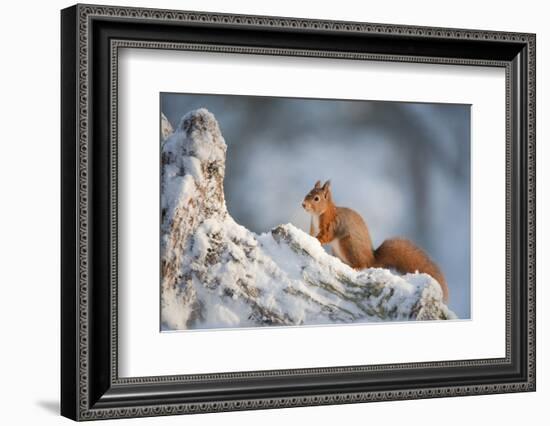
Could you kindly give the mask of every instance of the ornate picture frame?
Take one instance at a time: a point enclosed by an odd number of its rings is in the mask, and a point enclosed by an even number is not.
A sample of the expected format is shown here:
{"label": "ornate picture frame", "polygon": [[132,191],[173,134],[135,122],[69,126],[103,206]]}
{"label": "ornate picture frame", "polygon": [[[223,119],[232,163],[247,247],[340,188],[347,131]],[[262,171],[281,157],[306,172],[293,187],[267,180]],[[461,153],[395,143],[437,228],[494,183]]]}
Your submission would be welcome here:
{"label": "ornate picture frame", "polygon": [[[239,15],[88,5],[77,5],[61,11],[62,88],[61,157],[62,228],[61,341],[61,414],[75,420],[133,417],[394,400],[535,391],[535,34],[517,33]],[[118,103],[118,52],[123,48],[197,51],[336,59],[496,67],[504,69],[506,77],[506,203],[506,263],[506,336],[504,357],[465,360],[323,367],[316,368],[139,377],[119,377],[118,334],[118,170],[117,131]]]}

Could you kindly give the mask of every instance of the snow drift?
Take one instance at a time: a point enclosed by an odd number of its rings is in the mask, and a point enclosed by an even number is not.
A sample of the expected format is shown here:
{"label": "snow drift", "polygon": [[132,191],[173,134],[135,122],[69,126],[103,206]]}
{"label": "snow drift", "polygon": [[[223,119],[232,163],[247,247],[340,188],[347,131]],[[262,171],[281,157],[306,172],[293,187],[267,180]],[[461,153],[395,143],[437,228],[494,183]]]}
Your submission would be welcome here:
{"label": "snow drift", "polygon": [[317,240],[290,224],[281,225],[264,234],[257,235],[235,222],[226,209],[223,186],[226,146],[215,117],[204,108],[187,113],[173,132],[169,123],[163,125],[161,188],[161,321],[163,330],[264,326],[279,326],[414,320],[455,319],[455,315],[442,301],[442,294],[439,284],[427,274],[412,274],[400,275],[384,269],[354,270],[326,252]]}

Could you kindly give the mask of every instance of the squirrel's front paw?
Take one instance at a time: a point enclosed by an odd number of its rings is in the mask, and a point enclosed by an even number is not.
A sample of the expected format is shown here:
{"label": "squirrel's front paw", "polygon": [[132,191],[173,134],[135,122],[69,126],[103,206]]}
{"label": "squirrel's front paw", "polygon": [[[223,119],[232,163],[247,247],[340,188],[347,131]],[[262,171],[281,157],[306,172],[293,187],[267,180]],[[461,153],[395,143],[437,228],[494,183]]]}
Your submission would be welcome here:
{"label": "squirrel's front paw", "polygon": [[316,237],[321,244],[326,244],[330,242],[330,240],[327,236],[318,234],[317,237]]}

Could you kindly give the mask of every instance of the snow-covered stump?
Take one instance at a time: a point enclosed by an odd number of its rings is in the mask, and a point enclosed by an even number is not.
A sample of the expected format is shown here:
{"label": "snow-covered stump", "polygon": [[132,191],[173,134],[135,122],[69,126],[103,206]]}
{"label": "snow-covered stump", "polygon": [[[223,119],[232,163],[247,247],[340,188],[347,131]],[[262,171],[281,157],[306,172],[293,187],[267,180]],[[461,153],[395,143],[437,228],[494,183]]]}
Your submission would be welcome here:
{"label": "snow-covered stump", "polygon": [[163,330],[276,325],[301,325],[457,318],[442,301],[442,293],[438,283],[426,274],[399,275],[384,269],[354,270],[326,252],[317,240],[290,224],[281,225],[266,233],[258,235],[235,223],[226,210],[223,187],[226,145],[214,116],[204,108],[184,115],[176,131],[167,137],[162,146],[161,199],[162,218],[161,233],[161,317]]}
{"label": "snow-covered stump", "polygon": [[174,131],[172,126],[168,119],[167,118],[162,112],[161,115],[161,144],[170,136],[172,135]]}

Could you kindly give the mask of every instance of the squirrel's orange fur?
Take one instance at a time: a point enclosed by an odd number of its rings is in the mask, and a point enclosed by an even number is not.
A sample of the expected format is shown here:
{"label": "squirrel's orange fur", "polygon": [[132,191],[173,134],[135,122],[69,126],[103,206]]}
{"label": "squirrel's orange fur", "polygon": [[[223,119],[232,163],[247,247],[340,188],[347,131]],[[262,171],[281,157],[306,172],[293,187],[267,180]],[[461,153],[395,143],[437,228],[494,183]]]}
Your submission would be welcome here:
{"label": "squirrel's orange fur", "polygon": [[356,269],[375,267],[386,268],[392,268],[402,273],[412,273],[417,272],[426,273],[433,277],[441,286],[444,300],[448,301],[449,290],[445,279],[439,268],[424,251],[408,240],[399,238],[390,239],[386,240],[374,251],[367,225],[359,214],[351,209],[337,206],[333,203],[329,180],[323,186],[318,180],[314,187],[306,196],[302,204],[303,208],[312,215],[310,234],[315,237],[323,244],[330,244],[335,255],[345,263]]}

